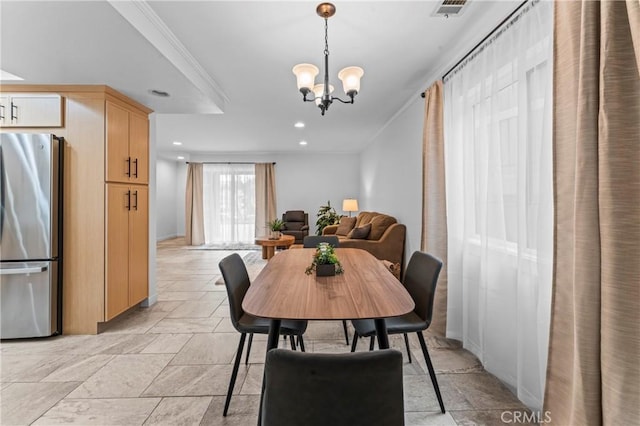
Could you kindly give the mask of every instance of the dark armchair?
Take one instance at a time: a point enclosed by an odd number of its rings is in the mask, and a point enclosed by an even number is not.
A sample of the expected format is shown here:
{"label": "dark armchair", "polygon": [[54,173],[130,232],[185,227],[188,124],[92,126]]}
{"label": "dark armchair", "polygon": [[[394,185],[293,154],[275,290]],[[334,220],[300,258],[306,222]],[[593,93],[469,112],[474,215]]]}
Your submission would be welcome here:
{"label": "dark armchair", "polygon": [[297,210],[293,211],[287,211],[281,216],[284,223],[284,227],[281,232],[282,234],[294,236],[296,244],[302,244],[304,237],[308,235],[309,231],[308,220],[308,214],[303,211]]}

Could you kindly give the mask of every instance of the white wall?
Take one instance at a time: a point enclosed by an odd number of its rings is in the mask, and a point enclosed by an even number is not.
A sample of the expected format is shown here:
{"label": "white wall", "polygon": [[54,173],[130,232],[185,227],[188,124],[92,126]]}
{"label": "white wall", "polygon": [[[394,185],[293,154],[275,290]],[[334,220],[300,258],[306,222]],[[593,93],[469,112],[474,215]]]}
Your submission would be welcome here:
{"label": "white wall", "polygon": [[360,161],[361,178],[360,197],[360,210],[376,211],[394,216],[401,223],[407,226],[407,236],[405,246],[405,261],[408,261],[409,255],[420,248],[422,199],[422,138],[424,115],[424,101],[416,94],[416,99],[394,120],[383,130],[361,154]]}
{"label": "white wall", "polygon": [[178,180],[178,165],[175,161],[159,158],[158,157],[156,165],[156,194],[157,230],[157,240],[160,241],[166,239],[178,236],[177,226],[178,222],[176,205],[177,188],[180,183]]}
{"label": "white wall", "polygon": [[[238,162],[275,162],[277,210],[279,216],[287,210],[303,210],[309,214],[310,234],[315,234],[316,214],[320,206],[330,201],[332,206],[336,207],[338,214],[344,214],[341,210],[343,198],[359,198],[360,178],[360,159],[359,154],[331,153],[278,153],[276,154],[244,154],[190,155],[190,161],[197,162],[203,161]],[[177,165],[176,203],[179,210],[177,216],[177,235],[184,235],[184,200],[185,196],[186,166],[183,162]],[[159,216],[165,214],[159,210]]]}

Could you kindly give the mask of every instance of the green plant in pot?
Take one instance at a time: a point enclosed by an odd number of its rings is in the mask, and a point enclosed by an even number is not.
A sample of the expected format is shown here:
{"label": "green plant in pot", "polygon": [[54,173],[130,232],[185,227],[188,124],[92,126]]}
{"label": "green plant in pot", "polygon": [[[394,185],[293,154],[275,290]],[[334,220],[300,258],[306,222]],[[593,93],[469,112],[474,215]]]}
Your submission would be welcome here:
{"label": "green plant in pot", "polygon": [[270,235],[270,239],[279,239],[281,236],[281,232],[284,228],[284,221],[280,219],[275,219],[273,220],[268,222],[267,224],[271,232]]}
{"label": "green plant in pot", "polygon": [[338,215],[334,208],[330,204],[329,200],[325,206],[321,206],[317,214],[317,219],[316,223],[317,235],[321,235],[324,228],[329,225],[334,225],[339,223],[342,216]]}
{"label": "green plant in pot", "polygon": [[309,275],[316,271],[316,275],[321,276],[331,276],[337,274],[342,274],[344,271],[332,245],[328,243],[320,243],[317,247],[311,265],[305,269],[305,273]]}

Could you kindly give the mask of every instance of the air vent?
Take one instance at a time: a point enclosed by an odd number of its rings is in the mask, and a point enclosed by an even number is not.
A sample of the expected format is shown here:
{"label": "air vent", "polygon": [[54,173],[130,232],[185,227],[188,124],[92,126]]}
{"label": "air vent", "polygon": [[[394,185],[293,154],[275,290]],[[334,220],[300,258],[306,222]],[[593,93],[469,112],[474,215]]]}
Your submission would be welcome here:
{"label": "air vent", "polygon": [[445,17],[445,18],[457,16],[461,15],[466,7],[464,7],[468,4],[468,0],[443,0],[437,7],[432,16]]}

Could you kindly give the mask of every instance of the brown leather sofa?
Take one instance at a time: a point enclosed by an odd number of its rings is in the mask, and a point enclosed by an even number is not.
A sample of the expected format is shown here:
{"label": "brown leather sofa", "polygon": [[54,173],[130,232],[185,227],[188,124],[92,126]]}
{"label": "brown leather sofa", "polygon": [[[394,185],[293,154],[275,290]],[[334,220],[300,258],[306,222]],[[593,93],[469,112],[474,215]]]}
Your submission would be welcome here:
{"label": "brown leather sofa", "polygon": [[361,212],[357,217],[351,218],[343,217],[339,225],[331,225],[323,228],[323,235],[336,235],[339,239],[339,248],[358,248],[366,250],[380,260],[385,260],[403,265],[404,245],[406,230],[406,226],[398,223],[394,217],[376,212]]}
{"label": "brown leather sofa", "polygon": [[308,235],[309,231],[308,220],[308,214],[303,211],[296,210],[294,211],[287,211],[281,216],[284,223],[284,227],[281,232],[286,235],[290,235],[295,237],[295,244],[302,244],[304,237]]}

